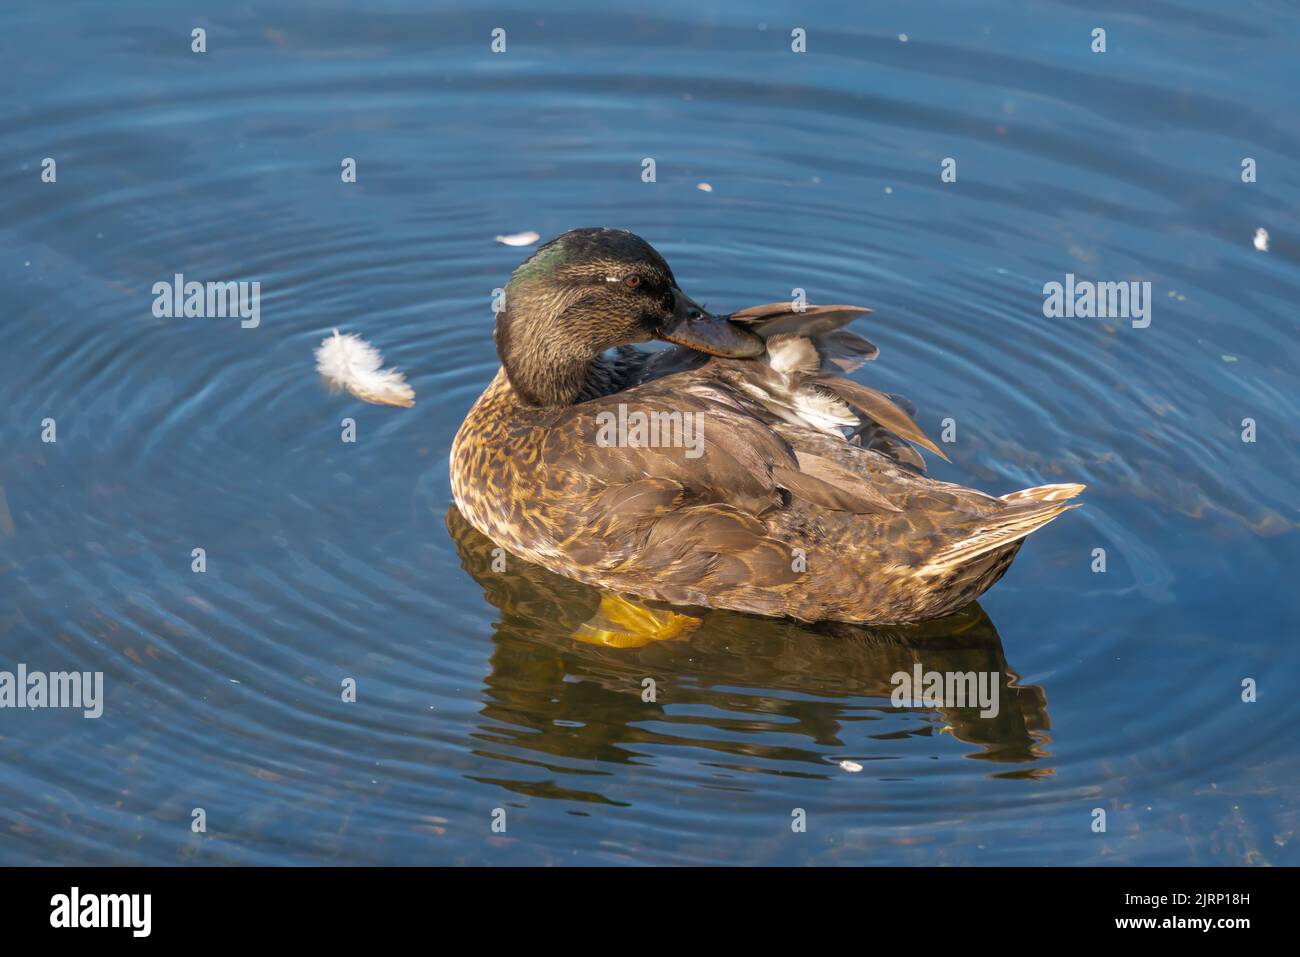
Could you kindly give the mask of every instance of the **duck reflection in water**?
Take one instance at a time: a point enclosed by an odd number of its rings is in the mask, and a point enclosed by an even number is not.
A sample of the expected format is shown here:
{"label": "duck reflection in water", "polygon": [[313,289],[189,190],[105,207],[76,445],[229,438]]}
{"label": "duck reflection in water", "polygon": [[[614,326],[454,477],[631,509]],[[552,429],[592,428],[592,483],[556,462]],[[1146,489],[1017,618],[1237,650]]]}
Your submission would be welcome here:
{"label": "duck reflection in water", "polygon": [[[826,752],[840,747],[845,724],[896,711],[890,700],[898,672],[912,676],[918,663],[925,672],[996,672],[997,715],[981,718],[979,705],[910,709],[919,716],[914,729],[876,736],[895,738],[947,733],[978,748],[967,757],[1021,767],[999,770],[997,776],[1034,777],[1052,773],[1045,763],[1049,724],[1044,692],[1036,686],[1021,686],[1005,659],[999,635],[988,617],[975,602],[955,615],[915,625],[865,626],[833,622],[812,624],[707,609],[645,610],[648,614],[673,615],[689,622],[673,639],[648,641],[637,647],[611,645],[593,638],[592,622],[608,617],[611,596],[504,553],[471,527],[453,504],[444,518],[462,565],[499,613],[482,711],[491,721],[478,736],[499,745],[521,748],[555,758],[634,763],[638,746],[675,744],[789,763],[807,762],[809,774],[831,774]],[[599,796],[569,792],[554,786],[498,781],[513,791],[600,801]],[[653,729],[657,719],[670,723],[669,705],[690,707],[692,716],[678,736]],[[709,734],[688,734],[701,721],[711,726]],[[810,748],[789,744],[798,735],[808,739]],[[655,681],[654,695],[647,694],[647,676]],[[713,711],[727,718],[698,717]]]}

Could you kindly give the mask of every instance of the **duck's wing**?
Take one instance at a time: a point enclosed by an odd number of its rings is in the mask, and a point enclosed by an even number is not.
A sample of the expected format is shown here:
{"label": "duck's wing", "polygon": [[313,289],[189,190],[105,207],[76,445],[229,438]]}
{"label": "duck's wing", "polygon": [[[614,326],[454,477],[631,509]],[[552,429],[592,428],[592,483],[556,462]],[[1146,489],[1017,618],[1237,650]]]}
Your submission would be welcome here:
{"label": "duck's wing", "polygon": [[[801,617],[897,615],[900,621],[944,613],[977,596],[1004,572],[1019,540],[1064,510],[1080,486],[1052,486],[1001,497],[922,477],[889,458],[809,425],[802,417],[786,422],[768,411],[774,400],[754,397],[755,375],[778,374],[766,363],[750,359],[748,377],[733,385],[726,360],[713,359],[699,368],[551,412],[539,442],[525,451],[535,477],[533,492],[516,506],[520,525],[543,521],[546,534],[533,533],[529,557],[575,578],[681,605],[707,605],[760,613]],[[803,571],[805,555],[838,573],[812,582]],[[776,386],[762,379],[762,395]]]}
{"label": "duck's wing", "polygon": [[732,314],[730,320],[743,323],[768,343],[767,353],[756,360],[715,360],[710,367],[782,421],[806,425],[836,436],[848,430],[848,440],[881,453],[914,470],[924,471],[924,461],[907,442],[921,446],[947,460],[947,456],[912,419],[913,409],[907,401],[845,378],[843,374],[880,355],[877,346],[843,327],[871,310],[864,307],[844,305],[805,306],[800,311],[787,301],[751,307]]}
{"label": "duck's wing", "polygon": [[867,339],[843,327],[872,310],[865,307],[845,305],[807,305],[799,312],[790,301],[750,307],[731,314],[727,319],[742,323],[769,343],[768,353],[756,360],[715,359],[683,346],[655,352],[640,369],[636,381],[644,383],[707,365],[760,404],[775,420],[807,425],[830,434],[843,435],[853,444],[878,452],[916,472],[925,473],[925,462],[909,441],[947,458],[913,421],[915,407],[903,397],[881,392],[842,377],[879,356],[879,349]]}
{"label": "duck's wing", "polygon": [[[749,307],[726,316],[728,320],[740,323],[765,339],[794,335],[809,340],[818,358],[818,371],[829,374],[849,373],[879,355],[879,348],[863,337],[842,327],[872,310],[865,307],[837,305],[829,306],[810,305],[797,313],[790,302]],[[641,383],[703,366],[711,357],[688,347],[675,346],[651,354],[640,369],[637,381]]]}
{"label": "duck's wing", "polygon": [[893,507],[855,476],[822,466],[815,455],[805,460],[749,403],[744,395],[712,375],[711,371],[670,377],[559,410],[549,425],[541,453],[544,468],[587,476],[611,487],[647,479],[674,482],[693,503],[706,502],[731,506],[756,516],[787,504],[792,494],[821,507],[854,512],[889,510]]}
{"label": "duck's wing", "polygon": [[749,330],[765,339],[791,335],[809,340],[820,359],[820,371],[833,374],[851,372],[866,362],[877,358],[880,350],[866,338],[842,328],[873,310],[866,307],[846,305],[806,305],[797,310],[791,301],[753,306],[728,315],[727,319],[746,325]]}
{"label": "duck's wing", "polygon": [[[708,376],[688,374],[658,381],[560,410],[549,426],[539,454],[546,494],[554,493],[553,517],[563,510],[565,527],[557,530],[568,562],[605,573],[635,568],[669,588],[679,584],[683,595],[781,585],[797,581],[790,545],[770,536],[768,516],[793,505],[853,513],[890,512],[896,507],[862,478],[813,453],[797,452],[735,392]],[[657,420],[658,433],[635,430]]]}

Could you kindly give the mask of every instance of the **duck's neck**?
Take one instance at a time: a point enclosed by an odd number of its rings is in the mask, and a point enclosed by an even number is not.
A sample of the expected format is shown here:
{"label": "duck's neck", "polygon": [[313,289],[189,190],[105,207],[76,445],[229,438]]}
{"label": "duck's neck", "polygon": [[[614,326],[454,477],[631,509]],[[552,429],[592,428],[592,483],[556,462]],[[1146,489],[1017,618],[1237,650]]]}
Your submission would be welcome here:
{"label": "duck's neck", "polygon": [[503,369],[513,391],[524,404],[540,408],[562,407],[612,394],[634,384],[649,354],[630,346],[622,346],[595,356],[555,356],[548,360],[551,364],[542,366],[514,361],[509,362],[502,356]]}
{"label": "duck's neck", "polygon": [[507,376],[514,391],[526,404],[539,407],[553,407],[570,405],[577,401],[599,360],[599,356],[568,350],[558,340],[527,342],[499,338],[498,351]]}

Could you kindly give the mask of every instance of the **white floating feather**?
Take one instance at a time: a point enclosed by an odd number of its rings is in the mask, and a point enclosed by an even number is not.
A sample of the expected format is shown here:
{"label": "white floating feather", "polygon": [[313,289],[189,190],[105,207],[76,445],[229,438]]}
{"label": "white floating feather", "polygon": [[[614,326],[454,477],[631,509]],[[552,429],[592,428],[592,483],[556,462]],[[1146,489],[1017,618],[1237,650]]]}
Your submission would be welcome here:
{"label": "white floating feather", "polygon": [[414,391],[405,381],[403,374],[394,369],[381,369],[383,359],[380,352],[358,336],[351,334],[341,335],[336,328],[333,335],[324,339],[315,354],[317,370],[332,389],[346,391],[367,402],[392,406],[409,407],[414,404]]}
{"label": "white floating feather", "polygon": [[514,247],[528,246],[536,242],[540,238],[540,234],[534,231],[526,231],[518,233],[502,235],[497,235],[494,240],[501,244]]}
{"label": "white floating feather", "polygon": [[1268,252],[1270,239],[1268,231],[1262,227],[1258,227],[1253,239],[1253,244],[1255,249],[1262,252]]}

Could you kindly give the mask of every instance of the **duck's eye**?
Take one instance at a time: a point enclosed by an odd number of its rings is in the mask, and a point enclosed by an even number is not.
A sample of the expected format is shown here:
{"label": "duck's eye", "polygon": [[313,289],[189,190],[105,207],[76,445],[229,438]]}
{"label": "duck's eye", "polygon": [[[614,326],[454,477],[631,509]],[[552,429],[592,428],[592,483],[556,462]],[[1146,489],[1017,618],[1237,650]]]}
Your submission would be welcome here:
{"label": "duck's eye", "polygon": [[630,288],[636,289],[641,285],[642,277],[638,274],[631,274],[623,280],[624,284]]}

